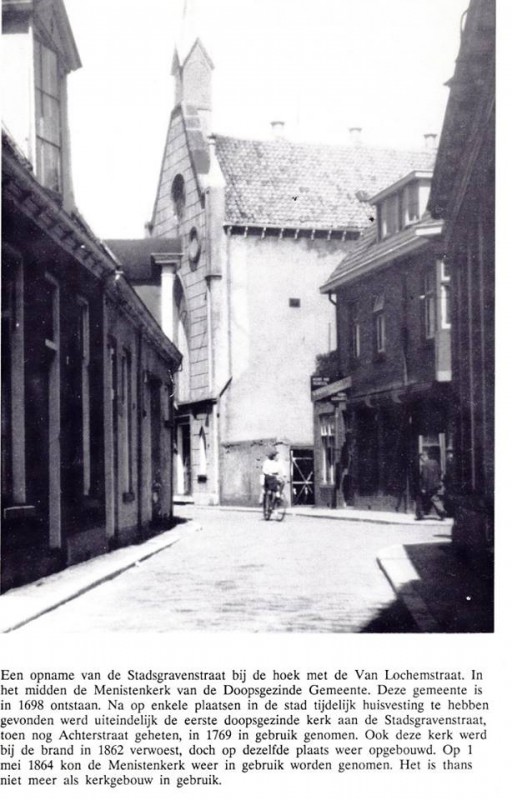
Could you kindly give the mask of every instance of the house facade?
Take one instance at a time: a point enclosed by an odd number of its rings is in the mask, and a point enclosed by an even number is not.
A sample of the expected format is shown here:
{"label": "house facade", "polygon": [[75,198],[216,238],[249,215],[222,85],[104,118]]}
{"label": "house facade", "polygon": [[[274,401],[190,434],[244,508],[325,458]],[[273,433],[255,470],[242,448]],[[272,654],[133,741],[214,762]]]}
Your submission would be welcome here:
{"label": "house facade", "polygon": [[322,292],[336,298],[338,343],[335,359],[338,374],[331,372],[324,384],[313,391],[315,435],[315,498],[317,505],[362,507],[406,511],[411,509],[415,495],[419,454],[425,450],[445,469],[447,448],[452,446],[451,413],[451,318],[450,303],[451,277],[444,261],[441,234],[442,225],[426,213],[432,170],[414,170],[373,197],[375,222],[363,235],[353,252],[343,260],[322,288]]}
{"label": "house facade", "polygon": [[152,236],[167,238],[181,237],[183,254],[179,268],[162,269],[162,323],[184,354],[184,367],[178,382],[177,488],[198,503],[257,504],[260,467],[270,444],[277,446],[287,474],[289,499],[293,503],[313,503],[313,426],[311,417],[309,376],[314,369],[316,354],[335,347],[336,325],[334,308],[317,293],[341,259],[352,250],[373,211],[367,199],[419,162],[431,165],[431,155],[365,148],[356,144],[344,147],[302,144],[286,139],[278,123],[270,140],[256,141],[211,134],[213,63],[199,39],[184,55],[175,54],[176,104],[172,110],[152,222]]}
{"label": "house facade", "polygon": [[429,208],[433,216],[444,218],[447,261],[453,276],[453,377],[455,402],[455,465],[458,489],[453,539],[456,544],[478,558],[482,564],[493,545],[494,491],[494,392],[495,385],[494,344],[495,266],[494,261],[495,186],[495,0],[471,0],[466,16],[454,75],[448,83],[450,92],[434,174]]}
{"label": "house facade", "polygon": [[2,147],[2,591],[134,540],[172,521],[173,376],[179,367],[181,357],[119,269],[119,264],[74,208],[66,117],[66,75],[81,65],[62,1],[21,3],[5,1],[3,79],[7,88],[12,78],[16,91],[5,97]]}

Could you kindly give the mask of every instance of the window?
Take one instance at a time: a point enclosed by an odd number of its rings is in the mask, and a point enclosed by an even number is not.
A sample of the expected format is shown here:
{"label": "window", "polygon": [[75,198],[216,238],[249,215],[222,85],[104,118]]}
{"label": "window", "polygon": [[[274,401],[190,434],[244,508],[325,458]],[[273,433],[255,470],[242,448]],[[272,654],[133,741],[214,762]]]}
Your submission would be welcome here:
{"label": "window", "polygon": [[359,308],[354,304],[349,307],[350,342],[350,355],[352,359],[359,359],[361,351],[361,331],[359,317]]}
{"label": "window", "polygon": [[320,427],[322,454],[322,483],[334,484],[335,480],[335,423],[334,416],[329,416],[325,415],[320,417]]}
{"label": "window", "polygon": [[385,333],[384,298],[382,293],[376,297],[373,304],[373,316],[374,338],[374,345],[376,354],[384,354],[386,342]]}
{"label": "window", "polygon": [[185,183],[182,175],[178,174],[174,179],[172,184],[171,191],[172,200],[174,208],[175,215],[178,220],[182,219],[185,206]]}
{"label": "window", "polygon": [[82,444],[83,494],[89,496],[91,481],[90,440],[90,389],[89,376],[90,342],[89,306],[86,300],[78,298],[79,316],[79,324],[78,328],[81,365],[81,389],[82,411]]}
{"label": "window", "polygon": [[397,193],[385,199],[380,206],[380,234],[382,239],[395,233],[399,230],[399,198]]}
{"label": "window", "polygon": [[433,270],[429,270],[424,276],[423,299],[423,330],[425,339],[429,340],[433,338],[435,334],[435,275]]}
{"label": "window", "polygon": [[61,123],[60,80],[57,54],[35,39],[35,88],[36,126],[36,154],[37,174],[42,184],[53,191],[60,192],[62,188],[61,179]]}
{"label": "window", "polygon": [[132,414],[132,369],[131,354],[128,350],[124,350],[122,355],[121,366],[121,401],[122,419],[121,423],[123,456],[122,465],[123,495],[124,499],[131,499],[133,487],[133,458],[132,431],[133,427]]}
{"label": "window", "polygon": [[299,308],[301,306],[301,302],[300,298],[289,298],[289,307],[295,308]]}
{"label": "window", "polygon": [[207,453],[206,436],[203,427],[201,427],[199,438],[199,449],[198,472],[198,480],[201,476],[206,477],[207,471]]}
{"label": "window", "polygon": [[440,286],[440,310],[441,328],[448,329],[451,327],[451,317],[450,274],[449,269],[445,263],[441,261],[440,266],[441,283]]}
{"label": "window", "polygon": [[419,219],[419,199],[418,184],[416,183],[405,186],[402,196],[402,219],[403,227],[406,227]]}

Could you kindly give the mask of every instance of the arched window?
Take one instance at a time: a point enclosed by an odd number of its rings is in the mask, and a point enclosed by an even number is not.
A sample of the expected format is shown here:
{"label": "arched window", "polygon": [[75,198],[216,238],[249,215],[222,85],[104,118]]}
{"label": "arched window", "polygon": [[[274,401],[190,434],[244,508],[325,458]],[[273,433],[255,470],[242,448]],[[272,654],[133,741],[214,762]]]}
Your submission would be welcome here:
{"label": "arched window", "polygon": [[199,448],[198,471],[198,476],[202,476],[206,477],[207,471],[207,463],[206,440],[206,436],[203,427],[201,427],[199,435]]}
{"label": "arched window", "polygon": [[178,220],[181,220],[184,211],[186,195],[185,194],[185,184],[183,175],[179,174],[174,177],[171,189],[171,194],[175,215]]}

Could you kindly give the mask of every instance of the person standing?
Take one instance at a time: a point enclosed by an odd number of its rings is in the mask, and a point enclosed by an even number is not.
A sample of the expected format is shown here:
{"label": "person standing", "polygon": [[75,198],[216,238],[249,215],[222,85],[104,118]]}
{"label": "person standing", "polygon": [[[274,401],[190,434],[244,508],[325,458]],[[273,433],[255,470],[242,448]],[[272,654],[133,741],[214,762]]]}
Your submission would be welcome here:
{"label": "person standing", "polygon": [[416,520],[422,520],[425,514],[429,512],[431,507],[433,506],[440,519],[444,519],[446,515],[441,499],[438,493],[441,483],[441,472],[438,462],[430,457],[427,451],[423,451],[420,455],[418,490],[416,497]]}

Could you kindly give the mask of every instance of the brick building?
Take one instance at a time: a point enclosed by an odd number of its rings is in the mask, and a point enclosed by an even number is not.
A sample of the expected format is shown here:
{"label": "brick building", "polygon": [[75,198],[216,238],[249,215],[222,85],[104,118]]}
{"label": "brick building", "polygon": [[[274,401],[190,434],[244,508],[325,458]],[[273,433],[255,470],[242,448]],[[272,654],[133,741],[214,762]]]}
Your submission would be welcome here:
{"label": "brick building", "polygon": [[74,206],[66,107],[66,76],[81,64],[62,0],[28,3],[3,0],[3,72],[2,205],[2,591],[143,536],[155,526],[169,525],[173,516],[172,494],[173,378],[182,358],[119,269],[119,263],[94,235]]}
{"label": "brick building", "polygon": [[481,559],[493,542],[494,476],[494,306],[495,296],[494,235],[495,211],[495,0],[471,0],[461,35],[461,42],[454,75],[448,83],[450,92],[434,174],[429,207],[433,216],[444,218],[447,259],[452,276],[453,292],[453,377],[455,402],[455,459],[459,493],[453,536],[456,543],[474,553]]}
{"label": "brick building", "polygon": [[315,500],[318,505],[338,505],[351,504],[368,508],[410,509],[414,495],[419,453],[426,449],[444,470],[447,446],[451,445],[450,406],[451,359],[450,354],[450,275],[442,258],[441,223],[435,221],[425,212],[432,174],[431,170],[414,170],[372,198],[376,221],[363,235],[353,251],[340,264],[322,288],[322,292],[336,297],[338,347],[335,360],[337,374],[332,371],[326,385],[313,391],[315,430]]}
{"label": "brick building", "polygon": [[302,144],[284,138],[282,124],[275,123],[273,134],[264,142],[211,134],[213,64],[200,39],[189,48],[175,53],[176,104],[172,110],[152,221],[152,236],[182,239],[182,263],[162,268],[162,323],[184,354],[184,368],[178,383],[177,488],[199,503],[255,504],[259,493],[259,470],[269,444],[277,444],[289,478],[291,502],[313,502],[313,428],[311,416],[309,379],[318,352],[332,349],[335,344],[335,311],[317,292],[344,255],[350,252],[373,213],[367,199],[419,163],[430,167],[432,158],[428,152],[408,153],[364,147],[357,141],[345,147]]}

